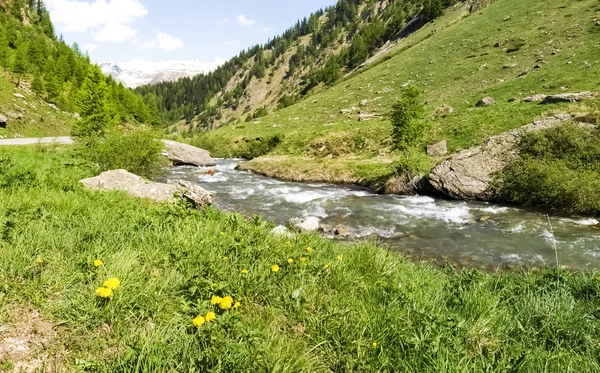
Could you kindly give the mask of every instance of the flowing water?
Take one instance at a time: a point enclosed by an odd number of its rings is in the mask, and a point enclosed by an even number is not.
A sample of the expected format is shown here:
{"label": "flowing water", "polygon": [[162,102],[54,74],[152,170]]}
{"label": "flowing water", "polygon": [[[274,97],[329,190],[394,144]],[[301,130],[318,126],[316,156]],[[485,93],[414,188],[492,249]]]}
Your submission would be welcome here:
{"label": "flowing water", "polygon": [[218,160],[214,176],[205,175],[207,168],[177,167],[171,169],[165,178],[187,180],[200,185],[214,194],[216,207],[245,214],[258,214],[281,225],[292,218],[314,216],[321,218],[321,224],[334,227],[340,225],[348,228],[357,239],[377,237],[379,243],[415,256],[449,260],[461,265],[485,267],[539,266],[555,266],[554,239],[558,248],[560,264],[575,269],[600,269],[600,231],[593,228],[599,221],[587,218],[551,216],[553,235],[546,214],[537,211],[472,202],[442,200],[423,196],[409,196],[378,195],[361,188],[320,183],[307,183],[287,182],[236,170],[237,160]]}

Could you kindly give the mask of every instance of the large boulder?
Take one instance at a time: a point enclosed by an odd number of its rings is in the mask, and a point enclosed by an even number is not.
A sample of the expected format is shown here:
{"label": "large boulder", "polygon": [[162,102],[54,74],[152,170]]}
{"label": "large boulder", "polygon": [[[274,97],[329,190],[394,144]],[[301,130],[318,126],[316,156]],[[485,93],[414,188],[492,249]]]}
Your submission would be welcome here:
{"label": "large boulder", "polygon": [[476,107],[481,107],[490,106],[495,104],[495,100],[491,97],[488,96],[488,97],[483,98],[476,103]]}
{"label": "large boulder", "polygon": [[6,128],[7,126],[7,118],[4,116],[0,114],[0,128]]}
{"label": "large boulder", "polygon": [[301,219],[299,218],[291,219],[290,222],[294,227],[302,231],[318,231],[320,227],[320,219],[317,217],[306,217],[308,218]]}
{"label": "large boulder", "polygon": [[216,164],[215,160],[211,157],[209,152],[205,150],[189,145],[170,140],[163,140],[165,147],[164,155],[175,165],[207,166],[215,166]]}
{"label": "large boulder", "polygon": [[495,174],[501,171],[519,155],[518,143],[519,139],[524,133],[541,130],[557,126],[573,118],[568,114],[560,114],[542,119],[517,129],[487,139],[483,145],[461,151],[441,163],[430,171],[429,178],[430,185],[436,190],[451,198],[471,200],[481,200],[486,201],[492,199],[494,195],[491,185]]}
{"label": "large boulder", "polygon": [[569,102],[579,102],[585,100],[590,100],[594,99],[600,95],[595,92],[581,92],[579,93],[570,93],[551,95],[547,96],[543,99],[542,104],[549,104]]}
{"label": "large boulder", "polygon": [[439,157],[444,156],[448,153],[447,146],[447,140],[443,140],[433,145],[428,145],[427,148],[427,155],[431,156],[432,157]]}
{"label": "large boulder", "polygon": [[151,200],[157,202],[165,202],[183,199],[190,201],[196,208],[213,204],[213,198],[211,194],[201,187],[185,181],[175,181],[168,184],[148,181],[136,175],[125,170],[115,170],[102,173],[96,177],[81,180],[79,181],[86,187],[93,190],[110,191],[123,191],[133,196]]}

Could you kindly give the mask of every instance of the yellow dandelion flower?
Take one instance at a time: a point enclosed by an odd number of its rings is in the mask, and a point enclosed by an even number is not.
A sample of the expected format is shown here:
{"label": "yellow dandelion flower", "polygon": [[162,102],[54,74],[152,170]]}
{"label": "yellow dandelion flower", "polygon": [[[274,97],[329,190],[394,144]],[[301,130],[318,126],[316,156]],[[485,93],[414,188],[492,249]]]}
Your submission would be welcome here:
{"label": "yellow dandelion flower", "polygon": [[372,343],[372,348],[376,348],[377,347],[377,343],[375,342]]}
{"label": "yellow dandelion flower", "polygon": [[313,248],[312,247],[308,247],[306,250],[308,251],[306,252],[312,253],[313,252]]}
{"label": "yellow dandelion flower", "polygon": [[205,317],[206,322],[209,322],[216,319],[216,314],[213,312],[208,312]]}
{"label": "yellow dandelion flower", "polygon": [[36,262],[39,264],[43,264],[44,262],[44,261],[41,257],[37,257]]}
{"label": "yellow dandelion flower", "polygon": [[206,321],[205,317],[198,315],[197,317],[193,319],[193,325],[196,327],[201,327]]}
{"label": "yellow dandelion flower", "polygon": [[99,267],[103,265],[103,264],[102,260],[97,259],[96,261],[95,259],[93,263],[94,267]]}
{"label": "yellow dandelion flower", "polygon": [[306,257],[300,257],[299,259],[301,263],[306,263],[307,259]]}
{"label": "yellow dandelion flower", "polygon": [[288,264],[293,264],[294,262],[295,261],[291,258],[289,259],[288,260]]}
{"label": "yellow dandelion flower", "polygon": [[342,259],[342,258],[339,254],[337,257],[338,262],[339,261],[343,260]]}
{"label": "yellow dandelion flower", "polygon": [[324,270],[327,270],[331,268],[331,264],[327,264],[324,266]]}
{"label": "yellow dandelion flower", "polygon": [[229,257],[228,256],[224,256],[223,259],[224,261],[228,261],[229,259]]}
{"label": "yellow dandelion flower", "polygon": [[276,264],[271,267],[272,272],[278,272],[280,269],[278,265]]}
{"label": "yellow dandelion flower", "polygon": [[117,278],[110,278],[103,283],[103,286],[112,290],[115,290],[119,288],[120,286],[120,280]]}
{"label": "yellow dandelion flower", "polygon": [[214,305],[220,304],[223,300],[224,299],[219,296],[213,296],[211,300],[211,304]]}
{"label": "yellow dandelion flower", "polygon": [[231,296],[227,296],[223,298],[219,305],[219,306],[222,310],[226,310],[230,309],[233,305],[233,299]]}
{"label": "yellow dandelion flower", "polygon": [[113,295],[113,290],[109,288],[105,287],[101,287],[96,289],[96,295],[101,298],[111,298]]}
{"label": "yellow dandelion flower", "polygon": [[225,233],[224,232],[220,232],[220,234],[221,236],[225,236]]}
{"label": "yellow dandelion flower", "polygon": [[292,243],[289,241],[286,242],[287,246],[292,247]]}
{"label": "yellow dandelion flower", "polygon": [[242,304],[238,301],[233,305],[233,309],[238,309],[241,305]]}
{"label": "yellow dandelion flower", "polygon": [[242,269],[241,273],[243,274],[247,274],[250,272],[246,269]]}

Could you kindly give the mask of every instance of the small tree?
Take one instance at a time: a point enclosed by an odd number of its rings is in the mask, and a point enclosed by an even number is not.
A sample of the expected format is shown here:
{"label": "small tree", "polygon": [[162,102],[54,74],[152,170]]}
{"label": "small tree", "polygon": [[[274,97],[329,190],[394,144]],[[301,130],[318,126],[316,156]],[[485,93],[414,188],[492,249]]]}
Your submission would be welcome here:
{"label": "small tree", "polygon": [[103,75],[99,68],[91,68],[79,92],[79,104],[80,114],[82,119],[74,126],[72,132],[73,136],[85,138],[105,135],[112,117],[108,99],[108,88]]}
{"label": "small tree", "polygon": [[46,93],[45,87],[45,83],[43,79],[43,77],[39,72],[34,75],[34,78],[31,87],[35,93],[41,96],[42,96]]}
{"label": "small tree", "polygon": [[408,86],[403,91],[400,100],[393,106],[391,116],[391,121],[393,128],[392,136],[396,147],[401,150],[406,149],[414,145],[424,132],[426,128],[422,119],[424,115],[424,105],[422,101],[421,93],[419,89],[413,86]]}

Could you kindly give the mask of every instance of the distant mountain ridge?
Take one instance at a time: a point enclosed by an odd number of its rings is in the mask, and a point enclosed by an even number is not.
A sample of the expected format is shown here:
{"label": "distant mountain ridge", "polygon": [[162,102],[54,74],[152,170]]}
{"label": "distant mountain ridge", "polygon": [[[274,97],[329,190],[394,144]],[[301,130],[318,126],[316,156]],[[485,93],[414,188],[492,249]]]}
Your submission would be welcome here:
{"label": "distant mountain ridge", "polygon": [[220,57],[210,61],[192,60],[188,61],[178,60],[171,60],[158,62],[154,62],[143,60],[136,60],[118,64],[109,60],[98,64],[105,75],[110,76],[117,81],[130,88],[135,88],[144,85],[175,81],[181,78],[194,76],[200,74],[205,74],[214,70],[226,61]]}

